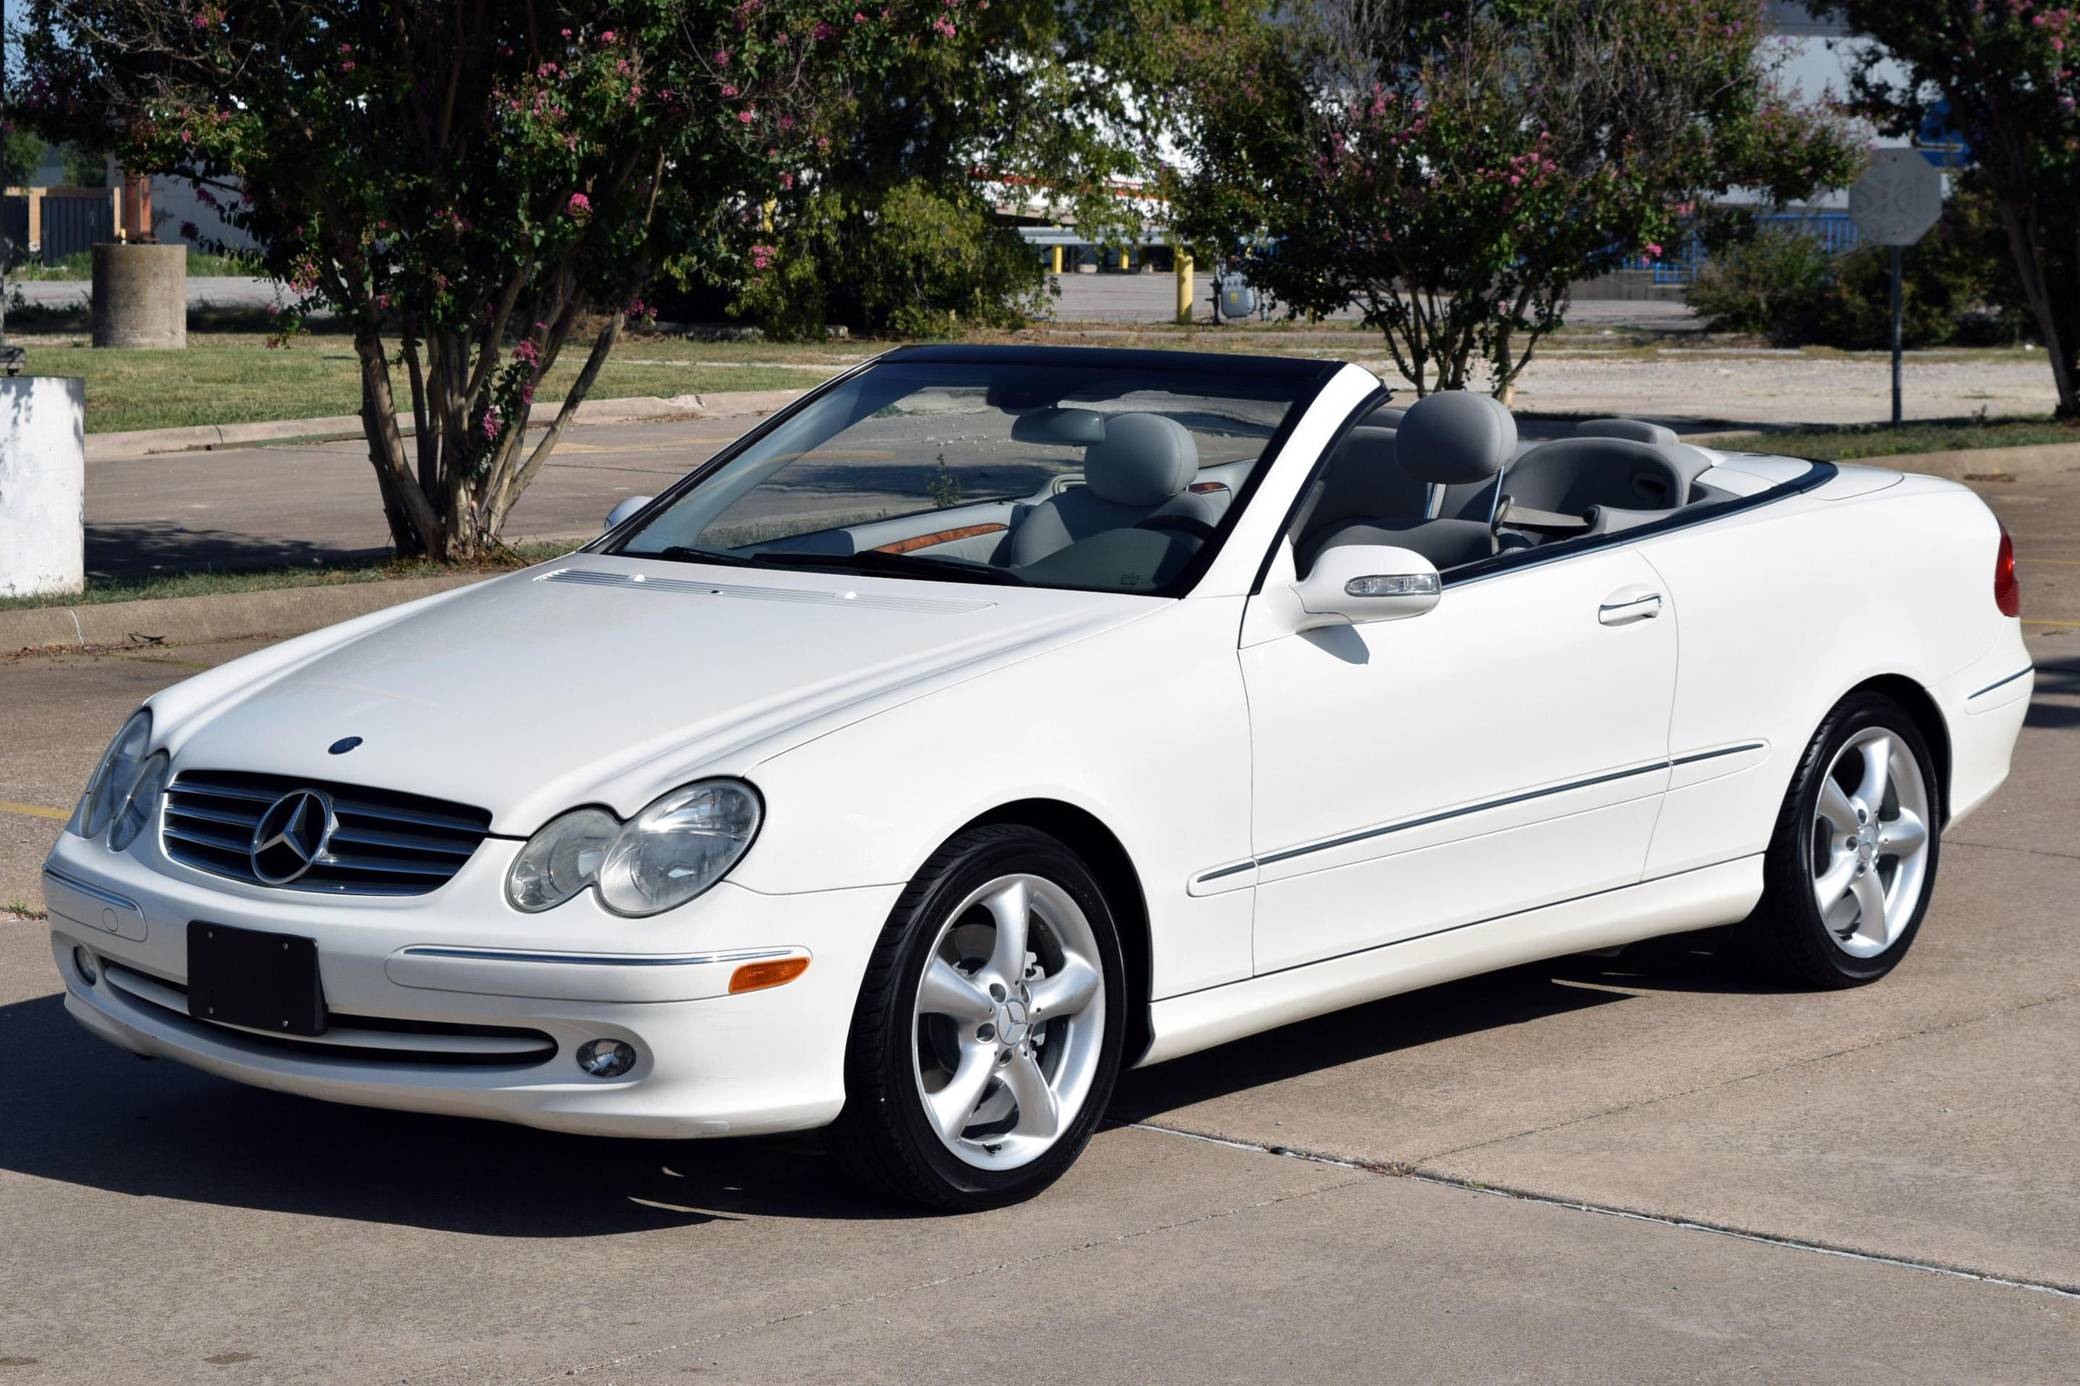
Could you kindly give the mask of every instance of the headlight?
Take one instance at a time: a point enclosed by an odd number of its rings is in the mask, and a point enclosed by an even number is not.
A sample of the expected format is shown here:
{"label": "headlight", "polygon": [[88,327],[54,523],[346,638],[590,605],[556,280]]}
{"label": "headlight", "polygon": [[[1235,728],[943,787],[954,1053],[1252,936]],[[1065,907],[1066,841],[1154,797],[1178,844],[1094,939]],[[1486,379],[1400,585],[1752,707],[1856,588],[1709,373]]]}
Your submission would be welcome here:
{"label": "headlight", "polygon": [[151,733],[151,715],[148,709],[139,709],[124,725],[105,752],[67,826],[68,830],[88,839],[98,836],[108,825],[117,808],[123,803],[136,783]]}
{"label": "headlight", "polygon": [[109,848],[118,852],[126,850],[156,813],[159,801],[169,777],[170,761],[166,753],[162,751],[153,755],[146,763],[116,817],[109,836]]}
{"label": "headlight", "polygon": [[734,780],[706,780],[677,789],[656,800],[625,825],[596,807],[574,810],[549,823],[524,846],[508,873],[507,894],[514,907],[531,912],[550,908],[595,885],[604,905],[618,915],[645,916],[668,910],[695,898],[722,878],[752,844],[763,816],[758,796],[750,786]]}
{"label": "headlight", "polygon": [[512,864],[507,881],[508,900],[518,909],[533,913],[557,906],[590,886],[622,827],[618,819],[598,808],[581,808],[555,819],[530,839]]}

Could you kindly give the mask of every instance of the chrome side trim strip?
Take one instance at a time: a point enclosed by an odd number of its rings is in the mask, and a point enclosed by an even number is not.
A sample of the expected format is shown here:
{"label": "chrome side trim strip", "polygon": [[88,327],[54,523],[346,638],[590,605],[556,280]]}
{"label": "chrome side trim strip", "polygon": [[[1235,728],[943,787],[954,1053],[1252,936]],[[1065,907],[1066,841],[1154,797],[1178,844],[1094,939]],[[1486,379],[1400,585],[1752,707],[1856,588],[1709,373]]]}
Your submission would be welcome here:
{"label": "chrome side trim strip", "polygon": [[73,890],[110,905],[127,909],[141,916],[143,912],[137,902],[127,897],[100,887],[46,863],[42,869],[44,875]]}
{"label": "chrome side trim strip", "polygon": [[1200,884],[1245,871],[1368,840],[1524,802],[1670,769],[1671,762],[1664,760],[1508,796],[1341,835],[1321,841],[1269,852],[1245,861],[1225,866],[1194,876],[1192,884]]}
{"label": "chrome side trim strip", "polygon": [[2034,672],[2034,664],[1998,680],[1968,695],[1967,702],[2024,677]]}
{"label": "chrome side trim strip", "polygon": [[629,967],[674,967],[752,961],[790,956],[803,950],[784,948],[751,949],[674,955],[601,954],[444,946],[416,945],[399,950],[402,956],[564,965]]}
{"label": "chrome side trim strip", "polygon": [[1669,763],[1672,768],[1729,755],[1744,753],[1749,751],[1765,749],[1767,744],[1763,742],[1750,742],[1701,752],[1691,753],[1672,759]]}

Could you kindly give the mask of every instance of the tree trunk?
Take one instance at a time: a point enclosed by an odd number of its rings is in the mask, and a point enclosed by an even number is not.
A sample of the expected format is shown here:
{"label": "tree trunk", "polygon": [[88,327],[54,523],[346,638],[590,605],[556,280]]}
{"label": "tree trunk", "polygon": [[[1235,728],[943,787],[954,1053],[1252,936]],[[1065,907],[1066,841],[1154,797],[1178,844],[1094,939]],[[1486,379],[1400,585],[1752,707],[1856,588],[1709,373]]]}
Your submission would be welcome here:
{"label": "tree trunk", "polygon": [[1999,212],[2028,306],[2051,364],[2058,398],[2057,416],[2063,419],[2080,418],[2080,398],[2075,391],[2074,365],[2065,336],[2061,331],[2058,312],[2049,282],[2043,252],[2034,233],[2034,215],[2026,208],[2002,201]]}
{"label": "tree trunk", "polygon": [[357,326],[355,342],[362,382],[362,422],[393,542],[400,557],[429,555],[445,558],[443,525],[412,474],[398,428],[383,344],[372,327]]}

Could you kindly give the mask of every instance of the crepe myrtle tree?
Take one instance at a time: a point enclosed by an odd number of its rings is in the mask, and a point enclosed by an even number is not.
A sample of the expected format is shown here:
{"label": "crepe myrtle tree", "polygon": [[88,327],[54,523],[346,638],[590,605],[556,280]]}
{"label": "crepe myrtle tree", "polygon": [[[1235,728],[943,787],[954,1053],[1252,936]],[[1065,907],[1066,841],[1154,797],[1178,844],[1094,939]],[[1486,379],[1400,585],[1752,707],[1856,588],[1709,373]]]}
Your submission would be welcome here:
{"label": "crepe myrtle tree", "polygon": [[1838,0],[1823,6],[1878,43],[1855,49],[1849,106],[1891,135],[1913,134],[1938,97],[1947,102],[1949,123],[1971,151],[1977,182],[1993,196],[2020,289],[2055,376],[2059,417],[2080,420],[2080,9],[2030,0]]}
{"label": "crepe myrtle tree", "polygon": [[1628,254],[1655,257],[1688,233],[1702,201],[1740,185],[1775,203],[1799,199],[1854,176],[1857,152],[1839,122],[1825,112],[1803,110],[1775,82],[1757,0],[1315,0],[1285,12],[1186,31],[1189,76],[1179,164],[1169,180],[1181,230],[1200,245],[1242,256],[1249,276],[1293,312],[1332,312],[1356,303],[1418,393],[1468,386],[1483,365],[1494,393],[1507,399],[1541,339],[1563,321],[1572,282],[1616,268]]}
{"label": "crepe myrtle tree", "polygon": [[[258,266],[284,284],[283,336],[319,307],[345,320],[359,360],[364,431],[397,551],[461,561],[495,546],[501,526],[596,379],[646,282],[658,272],[765,273],[774,256],[757,231],[760,203],[878,69],[905,62],[943,38],[959,0],[634,0],[305,0],[29,0],[16,26],[24,112],[50,129],[87,130],[128,168],[191,178],[227,221],[259,242]],[[568,348],[586,353],[550,426],[531,440],[525,426],[537,392]],[[402,396],[414,434],[408,444],[397,421]]]}

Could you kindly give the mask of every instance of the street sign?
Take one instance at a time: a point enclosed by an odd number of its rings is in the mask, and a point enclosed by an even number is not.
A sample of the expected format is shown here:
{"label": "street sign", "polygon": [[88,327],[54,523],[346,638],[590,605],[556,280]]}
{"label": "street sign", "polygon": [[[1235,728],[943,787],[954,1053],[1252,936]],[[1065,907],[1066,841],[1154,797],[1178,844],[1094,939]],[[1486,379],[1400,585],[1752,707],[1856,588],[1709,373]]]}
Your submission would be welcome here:
{"label": "street sign", "polygon": [[1894,148],[1874,151],[1869,166],[1850,189],[1850,215],[1867,240],[1887,248],[1890,265],[1890,341],[1892,361],[1891,415],[1894,426],[1902,422],[1902,248],[1918,241],[1937,222],[1942,210],[1942,174],[1916,150]]}
{"label": "street sign", "polygon": [[1850,215],[1867,240],[1883,246],[1905,246],[1917,241],[1938,221],[1942,205],[1942,176],[1916,149],[1904,148],[1874,150],[1869,166],[1850,189]]}

